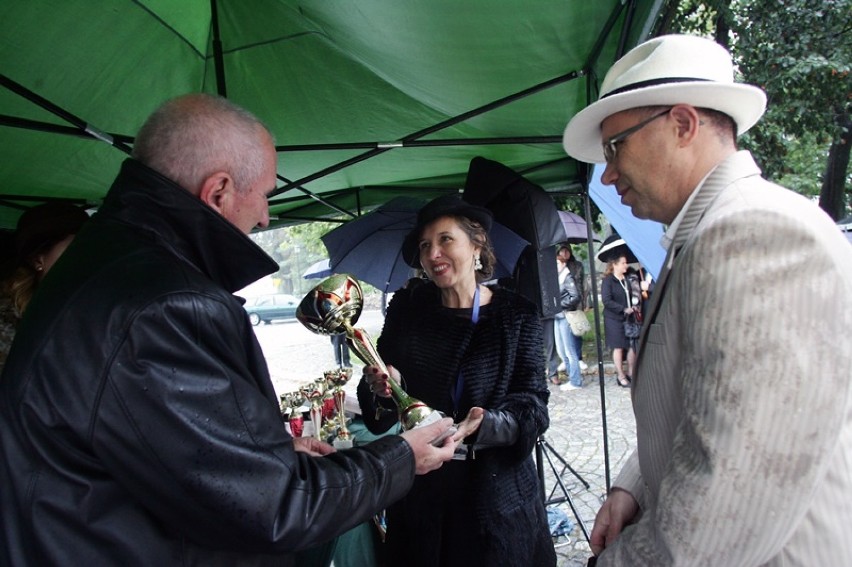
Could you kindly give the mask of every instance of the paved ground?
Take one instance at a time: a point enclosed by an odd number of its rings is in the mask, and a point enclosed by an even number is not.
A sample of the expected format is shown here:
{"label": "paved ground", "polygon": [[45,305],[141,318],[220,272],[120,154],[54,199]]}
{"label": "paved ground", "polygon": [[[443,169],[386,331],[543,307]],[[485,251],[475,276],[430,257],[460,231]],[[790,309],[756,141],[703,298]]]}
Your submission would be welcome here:
{"label": "paved ground", "polygon": [[[576,516],[585,524],[587,532],[591,531],[595,515],[606,492],[606,470],[602,430],[601,393],[595,360],[585,360],[590,364],[583,389],[563,392],[556,386],[551,386],[550,412],[551,426],[544,438],[551,449],[543,449],[545,456],[549,456],[553,466],[544,457],[545,487],[549,500],[563,500],[552,505],[563,511],[575,525],[568,538],[562,537],[555,539],[559,567],[584,567],[590,552],[584,535]],[[279,394],[295,390],[299,385],[321,376],[323,371],[335,366],[329,338],[312,334],[297,322],[290,321],[258,326],[255,330],[268,361],[274,384]],[[628,390],[617,386],[611,365],[606,364],[604,385],[610,476],[614,478],[635,445],[635,429]],[[357,325],[375,337],[381,329],[382,319],[379,311],[365,311]],[[576,510],[575,516],[556,479],[558,473]],[[560,462],[561,457],[589,484],[588,490],[577,477]],[[355,392],[353,383],[346,386],[348,391]]]}

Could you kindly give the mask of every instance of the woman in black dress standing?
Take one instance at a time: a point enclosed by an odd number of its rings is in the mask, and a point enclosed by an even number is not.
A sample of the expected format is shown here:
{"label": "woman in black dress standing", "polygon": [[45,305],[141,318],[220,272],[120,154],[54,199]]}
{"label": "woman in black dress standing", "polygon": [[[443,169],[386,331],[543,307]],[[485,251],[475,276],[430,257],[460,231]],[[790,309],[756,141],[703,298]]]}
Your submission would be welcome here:
{"label": "woman in black dress standing", "polygon": [[[626,277],[628,264],[626,256],[620,255],[609,260],[602,283],[601,296],[604,307],[605,338],[607,347],[612,349],[612,358],[616,369],[618,386],[629,387],[635,361],[635,350],[631,340],[625,336],[624,323],[628,315],[634,312],[631,287]],[[625,351],[629,373],[624,372],[623,366]]]}

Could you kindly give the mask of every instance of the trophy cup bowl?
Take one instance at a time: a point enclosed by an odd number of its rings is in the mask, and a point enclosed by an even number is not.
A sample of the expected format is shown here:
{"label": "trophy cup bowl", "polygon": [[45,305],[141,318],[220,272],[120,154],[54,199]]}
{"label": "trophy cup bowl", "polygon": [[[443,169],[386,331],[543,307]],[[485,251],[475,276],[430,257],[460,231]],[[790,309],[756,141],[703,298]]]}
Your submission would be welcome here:
{"label": "trophy cup bowl", "polygon": [[[363,308],[363,292],[358,280],[348,274],[335,274],[324,280],[310,291],[303,299],[297,309],[296,316],[301,323],[315,333],[327,335],[345,333],[347,343],[360,360],[369,366],[376,366],[384,373],[389,375],[387,367],[374,348],[367,332],[362,329],[353,327],[360,315]],[[391,391],[391,397],[396,405],[403,429],[407,430],[441,420],[441,414],[420,401],[408,395],[391,377],[388,381]]]}

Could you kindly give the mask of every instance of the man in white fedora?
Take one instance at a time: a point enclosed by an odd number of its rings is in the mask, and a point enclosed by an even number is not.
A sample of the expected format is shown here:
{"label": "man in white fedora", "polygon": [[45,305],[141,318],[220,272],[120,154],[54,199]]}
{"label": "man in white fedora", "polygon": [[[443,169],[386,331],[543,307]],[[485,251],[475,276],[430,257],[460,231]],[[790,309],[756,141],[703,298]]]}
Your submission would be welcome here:
{"label": "man in white fedora", "polygon": [[664,240],[668,255],[645,318],[632,394],[637,430],[637,449],[624,465],[596,519],[591,538],[598,565],[852,565],[852,349],[848,338],[852,323],[852,249],[827,215],[806,199],[765,180],[749,152],[737,150],[735,139],[758,121],[765,109],[765,94],[755,86],[734,83],[731,56],[715,42],[691,36],[663,36],[637,46],[616,63],[602,81],[600,99],[576,115],[564,131],[566,153],[582,161],[607,163],[601,181],[612,186],[634,215],[668,224]]}

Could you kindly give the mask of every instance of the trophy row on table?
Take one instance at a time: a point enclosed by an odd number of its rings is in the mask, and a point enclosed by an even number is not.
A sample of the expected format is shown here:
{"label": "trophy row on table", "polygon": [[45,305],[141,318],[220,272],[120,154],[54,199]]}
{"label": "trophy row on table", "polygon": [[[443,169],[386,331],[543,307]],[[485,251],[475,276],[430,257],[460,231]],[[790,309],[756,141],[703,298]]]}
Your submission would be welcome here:
{"label": "trophy row on table", "polygon": [[351,377],[353,369],[344,367],[325,371],[322,377],[302,385],[296,391],[280,394],[280,407],[282,414],[288,422],[290,433],[293,437],[301,437],[304,431],[304,408],[307,403],[310,418],[313,428],[313,435],[316,439],[326,441],[333,438],[333,445],[340,449],[351,448],[353,444],[352,436],[348,429],[344,406],[346,394],[343,387]]}

